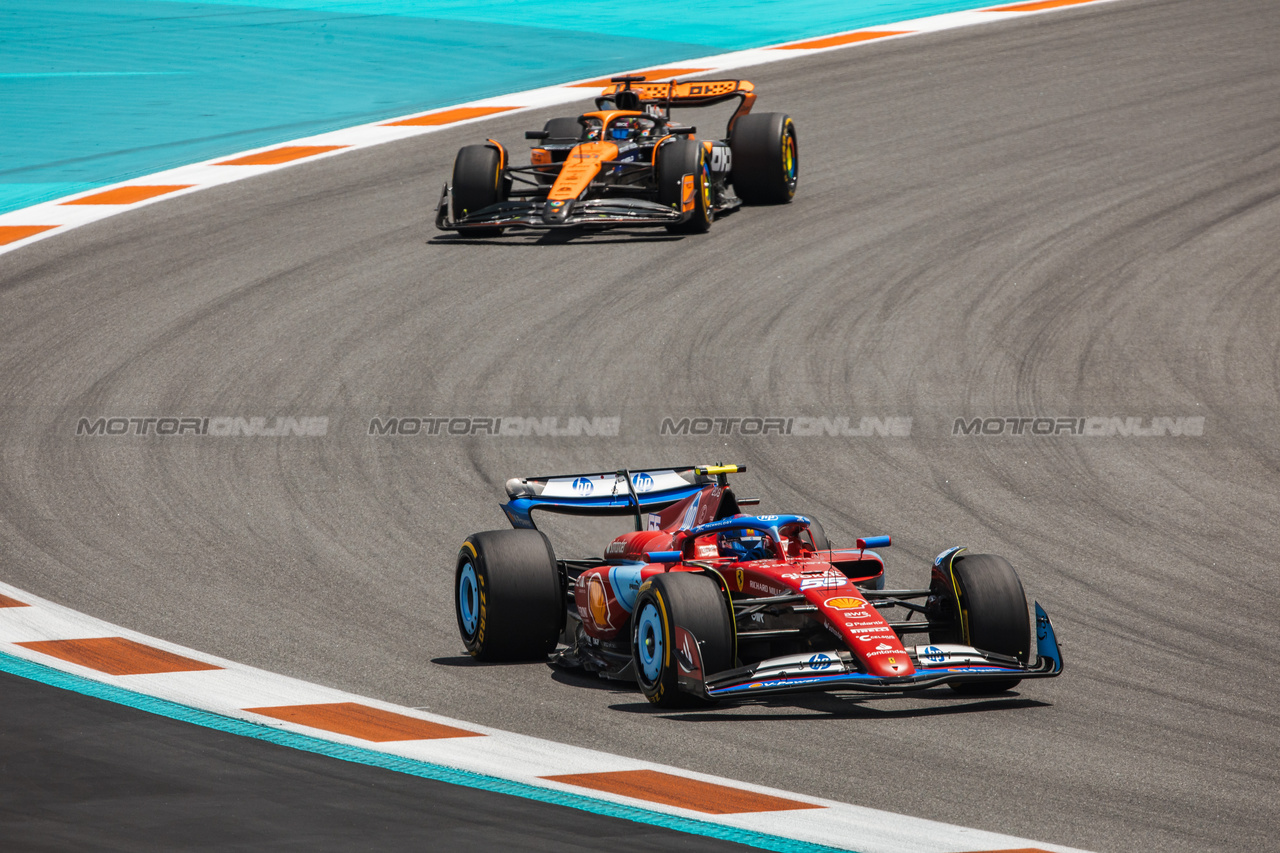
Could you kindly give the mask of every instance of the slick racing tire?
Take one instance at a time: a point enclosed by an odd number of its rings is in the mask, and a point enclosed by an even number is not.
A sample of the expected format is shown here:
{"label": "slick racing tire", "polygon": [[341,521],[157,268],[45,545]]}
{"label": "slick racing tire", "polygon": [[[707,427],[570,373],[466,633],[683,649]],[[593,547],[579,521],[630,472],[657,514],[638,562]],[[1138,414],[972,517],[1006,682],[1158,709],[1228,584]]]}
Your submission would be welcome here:
{"label": "slick racing tire", "polygon": [[543,127],[548,137],[543,142],[558,143],[576,143],[582,140],[584,127],[577,117],[559,117],[548,120]]}
{"label": "slick racing tire", "polygon": [[698,641],[704,676],[732,668],[735,655],[733,626],[728,602],[719,585],[709,576],[688,572],[669,572],[652,577],[642,585],[633,612],[632,637],[632,654],[637,680],[646,698],[657,707],[674,707],[697,703],[697,698],[678,692],[678,673],[680,651],[676,646],[674,627],[679,626],[690,632]]}
{"label": "slick racing tire", "polygon": [[714,216],[711,195],[710,167],[704,146],[699,142],[691,140],[675,140],[664,144],[658,149],[657,166],[658,203],[682,211],[684,202],[684,177],[693,174],[693,208],[686,221],[666,226],[672,233],[706,233],[711,226]]}
{"label": "slick racing tire", "polygon": [[[1025,664],[1029,658],[1030,624],[1025,595],[1019,578],[1010,563],[999,555],[963,554],[954,558],[952,566],[959,593],[958,603],[953,589],[932,589],[942,601],[951,628],[930,632],[930,643],[957,643],[1013,657]],[[952,689],[963,694],[980,695],[1003,692],[1017,685],[1021,679],[1013,679],[951,684]]]}
{"label": "slick racing tire", "polygon": [[468,652],[478,660],[493,661],[540,660],[554,650],[564,625],[566,601],[563,582],[551,545],[543,533],[533,530],[500,530],[473,534],[466,539],[458,553],[455,575],[455,608],[459,630]]}
{"label": "slick racing tire", "polygon": [[[455,160],[452,179],[452,212],[454,220],[459,220],[468,214],[505,200],[507,195],[502,173],[501,153],[492,145],[472,145],[461,148]],[[500,236],[503,228],[466,229],[465,234],[478,237]]]}
{"label": "slick racing tire", "polygon": [[789,116],[779,113],[748,114],[739,118],[734,125],[730,142],[732,153],[732,167],[731,180],[736,194],[745,204],[760,205],[789,203],[795,195],[799,169],[798,144],[795,127]]}

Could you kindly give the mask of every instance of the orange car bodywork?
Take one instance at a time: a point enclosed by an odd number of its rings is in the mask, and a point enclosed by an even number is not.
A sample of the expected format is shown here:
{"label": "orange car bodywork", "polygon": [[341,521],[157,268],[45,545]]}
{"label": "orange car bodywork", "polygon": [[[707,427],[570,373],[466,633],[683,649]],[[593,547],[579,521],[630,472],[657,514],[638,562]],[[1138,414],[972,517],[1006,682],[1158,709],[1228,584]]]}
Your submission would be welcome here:
{"label": "orange car bodywork", "polygon": [[[756,98],[753,83],[743,80],[719,80],[699,82],[645,83],[629,87],[644,102],[674,105],[694,105],[717,102],[736,96],[743,100],[729,121],[729,132],[737,118],[750,112]],[[548,201],[570,201],[579,198],[599,173],[604,164],[617,158],[619,151],[617,145],[606,141],[591,141],[578,144],[567,157],[548,195]],[[614,121],[621,118],[645,117],[645,113],[625,110],[604,110],[584,114],[584,118],[599,119],[602,137]],[[687,180],[682,207],[686,212],[694,206],[692,181]],[[550,156],[541,149],[535,149],[530,161],[535,165],[550,165]],[[626,85],[619,83],[605,88],[601,94],[606,97],[625,90]],[[654,149],[653,165],[656,166],[658,150],[661,146],[661,139]],[[712,144],[706,141],[708,156]]]}
{"label": "orange car bodywork", "polygon": [[[617,158],[620,150],[615,143],[604,141],[591,141],[578,144],[569,154],[548,196],[550,201],[567,201],[579,198],[599,173],[604,164]],[[645,114],[641,112],[618,110],[608,110],[583,114],[587,118],[600,120],[600,132],[602,137],[615,120],[629,118],[644,118]]]}
{"label": "orange car bodywork", "polygon": [[[488,143],[499,154],[497,198],[504,203],[480,218],[454,205],[453,187],[447,185],[437,208],[437,227],[443,230],[488,230],[500,233],[503,228],[573,227],[604,228],[633,224],[703,232],[717,213],[733,210],[743,202],[727,192],[731,164],[730,138],[737,119],[750,112],[756,98],[753,84],[744,80],[727,80],[650,82],[634,75],[606,87],[596,99],[596,110],[580,115],[581,130],[562,126],[560,131],[528,131],[525,138],[547,141],[530,149],[529,166],[508,166],[508,151],[494,139]],[[672,107],[704,107],[737,100],[724,138],[698,140],[692,128],[671,120]],[[695,172],[677,177],[659,164],[667,143],[678,140],[698,143],[696,167],[682,159],[680,168]],[[691,216],[701,210],[697,223]]]}
{"label": "orange car bodywork", "polygon": [[615,159],[618,154],[618,145],[608,142],[585,142],[576,146],[568,156],[561,171],[548,195],[548,199],[554,201],[566,201],[577,199],[599,173],[603,162]]}

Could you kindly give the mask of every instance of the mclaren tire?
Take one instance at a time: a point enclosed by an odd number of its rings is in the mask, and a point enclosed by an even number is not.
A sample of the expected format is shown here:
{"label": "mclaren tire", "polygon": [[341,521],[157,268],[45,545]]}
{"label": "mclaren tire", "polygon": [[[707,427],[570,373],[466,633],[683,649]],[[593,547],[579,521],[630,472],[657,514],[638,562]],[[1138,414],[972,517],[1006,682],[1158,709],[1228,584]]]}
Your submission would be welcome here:
{"label": "mclaren tire", "polygon": [[794,124],[789,116],[780,113],[746,114],[735,122],[730,141],[732,152],[732,168],[731,179],[735,192],[745,204],[755,205],[788,204],[794,197],[798,181],[799,164],[797,135]]}
{"label": "mclaren tire", "polygon": [[[452,214],[455,221],[460,220],[468,214],[506,200],[506,188],[503,178],[500,152],[491,145],[472,145],[461,148],[455,160],[452,179]],[[468,229],[460,233],[476,237],[500,236],[504,229],[496,227]]]}
{"label": "mclaren tire", "polygon": [[[691,209],[683,222],[666,226],[673,233],[706,233],[714,220],[710,167],[704,146],[699,142],[691,140],[676,140],[665,144],[659,149],[657,167],[658,203],[683,212],[691,201]],[[692,180],[687,187],[686,180],[690,176]]]}

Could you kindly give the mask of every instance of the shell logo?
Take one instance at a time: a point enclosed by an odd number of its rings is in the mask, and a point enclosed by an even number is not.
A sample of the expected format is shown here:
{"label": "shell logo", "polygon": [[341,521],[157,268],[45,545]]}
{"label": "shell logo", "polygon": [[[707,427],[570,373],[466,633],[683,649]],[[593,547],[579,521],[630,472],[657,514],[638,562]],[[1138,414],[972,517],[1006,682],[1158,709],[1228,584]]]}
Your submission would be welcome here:
{"label": "shell logo", "polygon": [[865,606],[866,602],[860,599],[851,597],[838,597],[825,600],[825,606],[843,610],[856,609]]}

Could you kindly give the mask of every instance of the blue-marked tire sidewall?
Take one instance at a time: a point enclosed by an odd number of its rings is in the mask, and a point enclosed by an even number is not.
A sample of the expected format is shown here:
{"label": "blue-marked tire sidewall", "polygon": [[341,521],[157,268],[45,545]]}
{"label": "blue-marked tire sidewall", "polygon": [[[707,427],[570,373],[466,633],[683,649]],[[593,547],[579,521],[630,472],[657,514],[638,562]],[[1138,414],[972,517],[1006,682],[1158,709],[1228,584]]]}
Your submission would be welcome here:
{"label": "blue-marked tire sidewall", "polygon": [[646,603],[636,619],[636,635],[635,642],[638,676],[643,686],[648,687],[656,686],[661,680],[666,641],[662,617],[656,604],[651,601]]}
{"label": "blue-marked tire sidewall", "polygon": [[677,625],[680,631],[681,644],[690,638],[696,644],[703,672],[709,675],[731,669],[736,659],[732,612],[723,581],[703,572],[672,572],[655,575],[642,584],[635,605],[631,637],[633,664],[637,681],[650,704],[668,708],[700,704],[700,692],[695,683],[683,684],[679,668],[693,662],[681,663],[685,656],[677,647]]}
{"label": "blue-marked tire sidewall", "polygon": [[672,616],[666,596],[659,583],[642,590],[637,600],[633,618],[632,641],[633,663],[638,684],[649,703],[667,708],[680,701],[677,679],[671,659],[672,627]]}
{"label": "blue-marked tire sidewall", "polygon": [[546,536],[537,530],[499,530],[478,532],[469,536],[458,551],[455,574],[454,599],[458,630],[469,654],[476,659],[488,662],[506,662],[544,660],[547,654],[554,650],[564,628],[566,602],[563,576]]}
{"label": "blue-marked tire sidewall", "polygon": [[487,614],[485,604],[485,592],[487,585],[483,562],[478,556],[473,556],[465,546],[459,551],[455,575],[454,596],[455,611],[460,635],[469,654],[475,657],[483,655]]}
{"label": "blue-marked tire sidewall", "polygon": [[473,639],[478,631],[480,618],[480,602],[479,583],[473,561],[465,558],[458,570],[457,595],[457,604],[460,626],[464,639]]}

